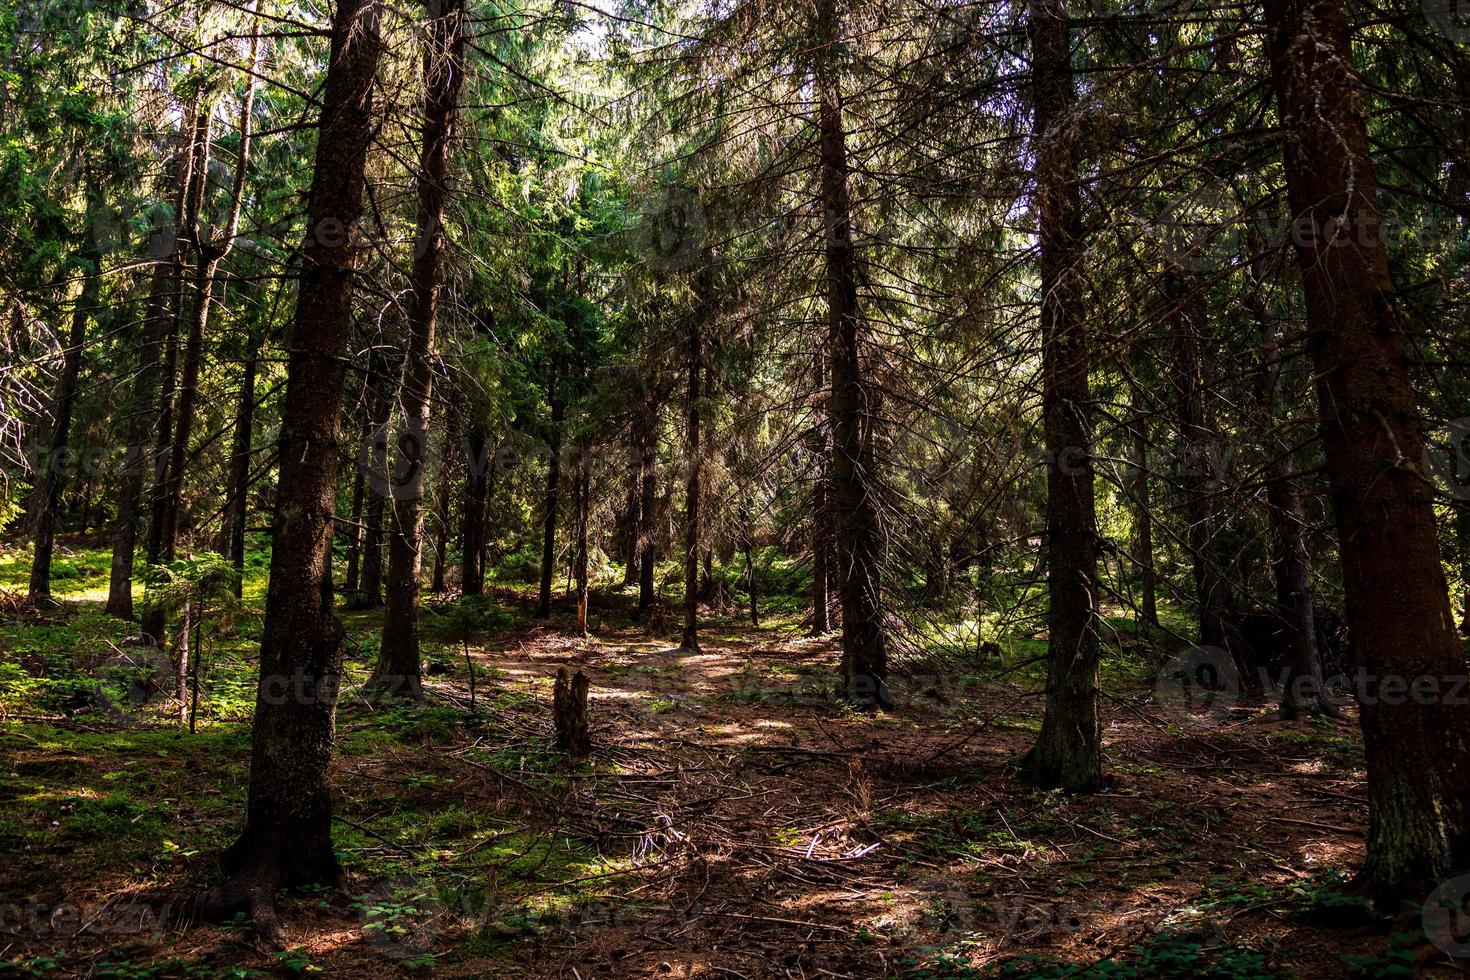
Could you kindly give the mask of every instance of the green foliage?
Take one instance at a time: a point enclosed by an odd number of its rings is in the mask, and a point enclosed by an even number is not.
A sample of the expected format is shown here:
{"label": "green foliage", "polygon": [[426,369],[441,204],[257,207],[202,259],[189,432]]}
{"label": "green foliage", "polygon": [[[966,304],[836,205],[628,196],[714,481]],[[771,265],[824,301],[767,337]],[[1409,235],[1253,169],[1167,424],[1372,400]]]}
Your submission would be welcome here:
{"label": "green foliage", "polygon": [[236,608],[233,590],[239,576],[228,560],[213,551],[178,559],[166,565],[145,565],[138,575],[145,586],[144,608],[163,610],[166,614],[175,614],[190,605],[215,610],[217,614],[231,614]]}
{"label": "green foliage", "polygon": [[1381,953],[1358,956],[1344,956],[1342,960],[1348,976],[1366,978],[1391,977],[1408,977],[1416,975],[1415,965],[1416,949],[1422,940],[1420,936],[1396,934],[1389,938],[1385,948]]}
{"label": "green foliage", "polygon": [[514,616],[488,596],[463,596],[451,603],[426,607],[425,625],[431,633],[443,639],[455,642],[508,630],[514,622]]}

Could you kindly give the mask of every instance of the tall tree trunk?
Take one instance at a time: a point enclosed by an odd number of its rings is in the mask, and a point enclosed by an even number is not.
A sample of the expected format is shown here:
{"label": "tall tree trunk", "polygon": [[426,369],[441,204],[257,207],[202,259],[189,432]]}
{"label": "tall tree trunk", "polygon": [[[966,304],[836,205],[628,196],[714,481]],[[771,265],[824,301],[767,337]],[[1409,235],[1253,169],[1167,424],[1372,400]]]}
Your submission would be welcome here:
{"label": "tall tree trunk", "polygon": [[[98,236],[89,234],[88,242],[77,255],[77,267],[85,277],[73,309],[62,368],[51,410],[53,425],[51,437],[35,497],[34,548],[29,583],[29,600],[33,603],[51,602],[51,569],[57,512],[71,465],[70,437],[77,392],[77,386],[88,322],[97,312],[100,290],[100,252],[95,243]],[[99,193],[89,188],[88,200],[89,224],[103,205]]]}
{"label": "tall tree trunk", "polygon": [[354,467],[354,475],[350,509],[350,523],[343,591],[354,597],[359,588],[363,534],[362,524],[363,517],[364,486],[365,482],[362,467]]}
{"label": "tall tree trunk", "polygon": [[221,263],[233,250],[239,224],[250,148],[259,34],[252,32],[245,93],[240,104],[239,133],[229,211],[223,234],[216,238],[207,223],[203,208],[207,201],[211,109],[201,108],[198,123],[199,167],[187,225],[190,241],[196,253],[195,280],[195,307],[185,351],[182,380],[180,386],[163,515],[161,555],[166,562],[174,557],[182,505],[183,488],[189,456],[189,441],[194,421],[205,336]]}
{"label": "tall tree trunk", "polygon": [[747,509],[742,507],[740,515],[740,532],[739,545],[745,560],[750,620],[753,627],[759,627],[758,590],[758,583],[754,559],[754,529]]}
{"label": "tall tree trunk", "polygon": [[1269,458],[1264,475],[1272,543],[1272,560],[1277,612],[1283,626],[1279,704],[1281,717],[1286,720],[1335,712],[1327,702],[1316,642],[1311,560],[1306,538],[1306,524],[1289,440],[1280,429],[1286,422],[1282,368],[1283,360],[1280,324],[1264,300],[1265,269],[1259,262],[1255,277],[1257,287],[1250,303],[1261,328],[1264,357],[1259,395],[1267,433],[1266,448]]}
{"label": "tall tree trunk", "polygon": [[224,556],[230,559],[236,572],[234,591],[237,599],[241,595],[248,510],[248,496],[258,360],[253,343],[245,363],[241,381],[234,428],[224,514],[222,539]]}
{"label": "tall tree trunk", "polygon": [[471,424],[465,442],[467,462],[463,499],[463,517],[461,525],[461,594],[465,596],[480,595],[484,590],[485,507],[490,460],[487,455],[487,442],[483,427],[476,422]]}
{"label": "tall tree trunk", "polygon": [[145,308],[137,357],[136,372],[129,402],[131,414],[128,431],[128,446],[117,494],[117,512],[113,536],[107,613],[117,618],[130,620],[134,617],[133,588],[133,568],[141,521],[142,494],[145,475],[149,474],[148,455],[149,436],[156,429],[159,392],[163,386],[162,347],[170,318],[169,293],[172,287],[172,261],[166,265],[161,261],[152,268],[152,282]]}
{"label": "tall tree trunk", "polygon": [[640,491],[639,584],[638,617],[645,615],[655,601],[655,578],[657,529],[655,525],[657,512],[657,458],[656,411],[649,410],[642,438],[640,465]]}
{"label": "tall tree trunk", "polygon": [[447,189],[449,152],[462,76],[463,0],[444,0],[440,15],[431,21],[424,57],[425,97],[418,189],[417,244],[412,274],[413,294],[407,318],[408,332],[400,396],[404,427],[394,444],[403,462],[404,481],[393,489],[386,605],[379,659],[368,688],[422,701],[421,651],[417,625],[422,557],[423,512],[422,507],[429,442],[434,347],[444,242],[443,217]]}
{"label": "tall tree trunk", "polygon": [[1454,506],[1456,537],[1459,555],[1460,578],[1462,587],[1460,631],[1464,634],[1470,634],[1470,500],[1457,500]]}
{"label": "tall tree trunk", "polygon": [[580,636],[588,636],[588,607],[589,593],[588,570],[588,532],[590,501],[590,465],[588,448],[585,444],[579,448],[576,475],[576,533],[574,571],[576,585],[577,631]]}
{"label": "tall tree trunk", "polygon": [[[852,242],[846,137],[842,116],[842,98],[830,49],[819,54],[817,80],[820,151],[820,193],[824,215],[827,311],[831,384],[828,407],[832,432],[828,513],[832,516],[842,619],[841,683],[845,699],[859,709],[889,708],[893,704],[887,688],[886,641],[880,576],[881,534],[875,497],[876,479],[871,451],[872,393],[864,376],[861,350],[863,326],[857,287],[857,259]],[[836,41],[829,10],[823,10],[828,26],[822,33],[829,46]]]}
{"label": "tall tree trunk", "polygon": [[330,566],[345,365],[358,246],[347,235],[328,232],[354,228],[361,215],[366,158],[373,131],[372,90],[382,46],[378,32],[379,10],[370,0],[341,0],[334,14],[330,57],[321,96],[321,117],[303,246],[297,304],[287,341],[289,354],[278,451],[279,476],[273,521],[273,545],[253,730],[247,821],[242,835],[222,856],[228,876],[209,896],[208,909],[217,916],[244,910],[261,933],[278,945],[285,939],[275,911],[275,896],[282,888],[310,884],[336,885],[341,871],[333,848],[329,766],[335,734],[335,710],[345,634],[332,609]]}
{"label": "tall tree trunk", "polygon": [[366,481],[366,516],[364,524],[360,589],[352,602],[353,608],[374,609],[383,605],[383,537],[387,487],[389,482],[388,455],[389,422],[393,401],[388,391],[389,381],[381,359],[375,354],[369,357],[368,383],[370,390],[368,401],[370,444],[366,447],[367,459],[358,462],[368,467],[369,475]]}
{"label": "tall tree trunk", "polygon": [[[1165,295],[1175,336],[1175,395],[1180,444],[1178,466],[1185,499],[1183,509],[1188,525],[1186,538],[1193,568],[1201,645],[1234,652],[1227,628],[1227,616],[1232,600],[1219,538],[1222,522],[1216,497],[1223,474],[1223,456],[1220,435],[1207,410],[1202,347],[1204,337],[1202,300],[1199,283],[1172,265],[1164,273]],[[1254,664],[1238,659],[1242,682],[1255,683]]]}
{"label": "tall tree trunk", "polygon": [[[145,553],[148,565],[159,564],[163,551],[163,516],[166,503],[166,482],[170,440],[173,433],[180,327],[184,309],[184,275],[185,271],[183,213],[181,209],[171,264],[167,315],[164,321],[163,359],[157,406],[154,416],[153,449],[148,461],[149,497],[149,515]],[[165,643],[164,611],[155,606],[144,613],[140,625],[142,635],[161,648]],[[180,203],[187,200],[197,167],[197,148],[191,135]]]}
{"label": "tall tree trunk", "polygon": [[697,312],[690,319],[688,336],[687,359],[688,378],[686,428],[686,453],[687,461],[684,533],[684,578],[683,623],[681,650],[699,651],[698,634],[700,516],[701,473],[700,410],[702,362],[699,317]]}
{"label": "tall tree trunk", "polygon": [[[431,580],[431,588],[433,592],[441,594],[446,591],[446,565],[448,534],[450,515],[450,498],[452,490],[452,472],[451,459],[447,447],[440,464],[439,483],[436,495],[434,561]],[[446,439],[446,447],[453,444],[453,439]]]}
{"label": "tall tree trunk", "polygon": [[1158,626],[1157,601],[1157,574],[1154,558],[1152,509],[1148,465],[1148,444],[1144,418],[1140,416],[1135,419],[1136,428],[1133,435],[1133,460],[1134,476],[1132,487],[1134,502],[1134,522],[1133,561],[1140,574],[1140,613],[1143,624]]}
{"label": "tall tree trunk", "polygon": [[[1368,892],[1419,899],[1439,880],[1470,866],[1470,708],[1458,692],[1467,664],[1454,628],[1436,533],[1432,486],[1422,468],[1426,446],[1411,383],[1403,323],[1395,308],[1376,196],[1377,187],[1353,64],[1348,22],[1341,0],[1267,0],[1268,51],[1284,129],[1284,168],[1295,227],[1312,231],[1296,237],[1310,331],[1308,345],[1316,372],[1322,436],[1342,559],[1347,620],[1360,668],[1367,679],[1360,714],[1369,784],[1370,812],[1365,864],[1359,882]],[[1438,685],[1435,697],[1398,696],[1392,685]]]}
{"label": "tall tree trunk", "polygon": [[1097,537],[1091,440],[1090,352],[1084,316],[1080,194],[1076,150],[1076,95],[1072,71],[1070,21],[1061,0],[1035,0],[1029,7],[1036,192],[1040,247],[1043,426],[1047,457],[1046,549],[1049,604],[1049,631],[1046,705],[1040,734],[1023,762],[1028,777],[1038,785],[1090,793],[1102,784],[1101,733],[1097,694],[1099,643],[1096,627]]}
{"label": "tall tree trunk", "polygon": [[565,410],[565,404],[553,393],[551,400],[550,452],[543,508],[543,534],[538,605],[534,614],[536,618],[549,618],[551,611],[551,597],[555,558],[555,537],[561,465],[562,427]]}
{"label": "tall tree trunk", "polygon": [[627,488],[624,508],[623,541],[624,574],[623,584],[626,588],[638,582],[640,542],[643,528],[641,509],[641,446],[634,440],[629,447]]}
{"label": "tall tree trunk", "polygon": [[[811,540],[813,579],[812,603],[813,607],[812,636],[823,636],[831,630],[829,582],[831,578],[829,563],[831,549],[828,465],[831,449],[824,412],[814,420],[810,441],[813,450],[814,466],[812,493],[812,523]],[[820,392],[826,385],[822,354],[818,354],[815,370],[815,388]]]}
{"label": "tall tree trunk", "polygon": [[175,396],[172,432],[169,437],[165,474],[161,489],[161,505],[157,512],[159,516],[157,561],[167,563],[175,557],[183,488],[203,357],[203,341],[209,318],[213,284],[219,261],[211,256],[200,226],[207,190],[212,134],[212,108],[203,104],[197,111],[195,120],[196,170],[194,186],[189,197],[186,236],[195,253],[193,280],[194,308],[182,352],[178,389]]}

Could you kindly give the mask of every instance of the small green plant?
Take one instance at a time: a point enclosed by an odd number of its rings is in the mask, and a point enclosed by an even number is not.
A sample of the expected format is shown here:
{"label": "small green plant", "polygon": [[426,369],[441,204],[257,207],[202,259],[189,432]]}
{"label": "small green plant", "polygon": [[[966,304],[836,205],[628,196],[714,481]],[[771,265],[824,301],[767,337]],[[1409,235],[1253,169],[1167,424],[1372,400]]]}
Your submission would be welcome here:
{"label": "small green plant", "polygon": [[299,975],[311,972],[320,972],[322,968],[312,963],[308,954],[299,947],[277,952],[275,956],[279,967],[284,971],[293,975]]}
{"label": "small green plant", "polygon": [[[162,612],[166,618],[179,617],[174,651],[180,722],[186,721],[191,732],[195,731],[200,689],[203,631],[206,621],[221,626],[230,622],[238,607],[235,593],[239,578],[232,565],[222,556],[212,551],[199,555],[178,559],[166,565],[147,566],[140,576],[145,585],[144,609]],[[192,662],[190,654],[191,632],[194,651]]]}
{"label": "small green plant", "polygon": [[1390,937],[1383,952],[1375,955],[1355,956],[1349,955],[1341,958],[1349,976],[1369,978],[1402,976],[1406,977],[1414,975],[1415,948],[1418,942],[1418,937],[1406,934],[1396,934]]}

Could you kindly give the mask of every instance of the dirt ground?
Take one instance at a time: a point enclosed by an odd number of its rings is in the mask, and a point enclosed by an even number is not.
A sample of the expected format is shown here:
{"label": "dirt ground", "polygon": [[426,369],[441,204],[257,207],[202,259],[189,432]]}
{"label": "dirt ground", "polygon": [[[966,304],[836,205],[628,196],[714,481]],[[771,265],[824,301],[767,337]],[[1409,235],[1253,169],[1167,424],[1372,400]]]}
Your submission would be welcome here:
{"label": "dirt ground", "polygon": [[[1199,724],[1166,711],[1145,687],[1111,691],[1104,705],[1108,790],[1082,799],[1039,792],[1015,780],[1010,768],[1034,735],[1041,703],[1011,672],[998,668],[965,687],[900,680],[901,710],[873,717],[851,713],[827,696],[835,640],[803,637],[794,623],[759,629],[722,619],[705,628],[697,654],[631,625],[607,626],[582,640],[563,622],[521,629],[469,652],[476,665],[476,716],[442,710],[384,732],[371,709],[348,696],[338,718],[342,749],[335,766],[346,880],[343,889],[284,897],[291,951],[280,955],[256,946],[244,924],[204,924],[193,912],[213,873],[212,855],[238,826],[249,740],[238,730],[208,740],[82,721],[7,719],[0,731],[5,769],[25,791],[0,788],[6,912],[0,954],[14,974],[112,976],[393,975],[570,977],[811,977],[1056,975],[1057,965],[1117,959],[1109,976],[1376,976],[1393,969],[1453,976],[1459,963],[1420,939],[1417,913],[1385,917],[1352,897],[1343,876],[1360,860],[1366,809],[1356,726],[1351,719],[1282,726],[1267,709]],[[550,680],[561,665],[587,673],[594,753],[572,763],[551,749]],[[471,691],[460,648],[446,647],[426,678],[433,703],[468,709]],[[139,768],[132,805],[106,824],[107,780]],[[159,842],[130,855],[131,827],[155,827]],[[78,801],[99,810],[101,824],[77,824]]]}

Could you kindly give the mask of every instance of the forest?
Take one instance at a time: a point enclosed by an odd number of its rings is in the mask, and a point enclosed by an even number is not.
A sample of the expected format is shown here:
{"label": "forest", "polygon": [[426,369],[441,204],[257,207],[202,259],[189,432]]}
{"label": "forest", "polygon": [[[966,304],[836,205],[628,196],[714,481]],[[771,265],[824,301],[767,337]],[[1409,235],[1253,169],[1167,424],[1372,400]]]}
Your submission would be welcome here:
{"label": "forest", "polygon": [[0,976],[116,979],[287,977],[1100,978],[1449,977],[1470,971],[1470,8],[1459,0],[529,0],[0,0],[0,855]]}

